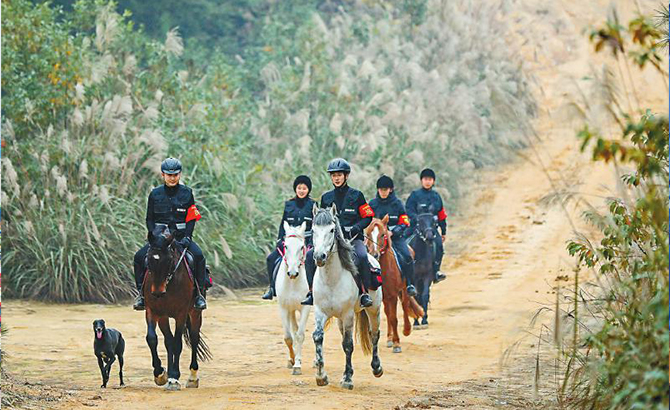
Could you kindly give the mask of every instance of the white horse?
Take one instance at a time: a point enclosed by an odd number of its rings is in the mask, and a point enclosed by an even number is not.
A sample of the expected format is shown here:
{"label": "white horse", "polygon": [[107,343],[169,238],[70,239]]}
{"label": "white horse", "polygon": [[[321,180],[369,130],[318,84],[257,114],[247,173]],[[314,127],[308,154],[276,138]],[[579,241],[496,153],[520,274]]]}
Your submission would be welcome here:
{"label": "white horse", "polygon": [[[284,221],[285,238],[284,242],[285,246],[283,258],[277,273],[276,282],[276,289],[282,322],[284,330],[284,339],[289,351],[288,367],[293,369],[293,375],[301,375],[302,349],[307,319],[311,310],[311,306],[305,306],[300,304],[309,290],[305,268],[305,260],[307,253],[305,242],[305,223],[298,227],[292,227]],[[296,316],[300,311],[300,318]]]}
{"label": "white horse", "polygon": [[359,292],[354,277],[357,271],[353,261],[353,248],[349,242],[344,239],[334,206],[329,209],[320,209],[314,206],[313,212],[314,216],[312,230],[313,234],[314,256],[317,267],[313,287],[316,326],[313,334],[316,350],[316,381],[319,386],[328,385],[328,378],[324,368],[323,348],[324,332],[327,321],[336,316],[342,337],[342,346],[346,356],[346,364],[344,374],[340,384],[342,388],[353,389],[353,370],[351,358],[354,347],[353,342],[354,317],[356,317],[356,329],[363,351],[367,355],[372,354],[371,364],[374,376],[380,377],[384,374],[378,354],[378,343],[380,336],[380,329],[382,294],[381,288],[369,292],[374,304],[368,308],[362,308],[359,303]]}

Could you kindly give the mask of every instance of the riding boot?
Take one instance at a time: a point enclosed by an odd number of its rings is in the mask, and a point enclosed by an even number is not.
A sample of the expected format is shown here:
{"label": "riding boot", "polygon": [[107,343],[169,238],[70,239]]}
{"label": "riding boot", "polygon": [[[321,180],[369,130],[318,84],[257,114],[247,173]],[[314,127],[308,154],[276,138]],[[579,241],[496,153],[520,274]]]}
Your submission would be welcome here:
{"label": "riding boot", "polygon": [[267,300],[272,300],[275,293],[275,290],[274,290],[272,285],[271,284],[268,288],[268,290],[262,295],[262,299]]}
{"label": "riding boot", "polygon": [[406,282],[407,288],[407,292],[408,296],[412,297],[418,295],[415,286],[413,285],[414,271],[414,261],[412,260],[405,263],[403,267],[402,272]]}
{"label": "riding boot", "polygon": [[194,303],[194,307],[199,310],[204,310],[207,308],[207,304],[205,298],[203,294],[205,287],[206,272],[204,260],[198,263],[197,274],[197,286],[195,290],[196,294]]}
{"label": "riding boot", "polygon": [[311,290],[310,290],[307,295],[305,299],[301,302],[301,305],[313,305],[313,294]]}
{"label": "riding boot", "polygon": [[134,263],[134,273],[136,284],[136,289],[138,290],[138,294],[134,301],[133,308],[134,310],[141,311],[145,310],[145,302],[143,294],[143,286],[145,271],[144,266]]}
{"label": "riding boot", "polygon": [[366,308],[372,306],[373,304],[373,302],[369,294],[366,292],[367,293],[363,293],[360,298],[360,304],[361,306]]}

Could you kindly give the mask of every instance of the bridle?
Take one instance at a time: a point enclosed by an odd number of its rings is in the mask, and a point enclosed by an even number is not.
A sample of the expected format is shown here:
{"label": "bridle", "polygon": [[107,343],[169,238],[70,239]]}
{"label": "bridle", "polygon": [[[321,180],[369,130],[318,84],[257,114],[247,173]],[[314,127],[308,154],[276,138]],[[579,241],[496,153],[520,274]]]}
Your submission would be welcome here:
{"label": "bridle", "polygon": [[[304,236],[296,235],[288,235],[284,238],[298,238],[303,240],[302,250],[302,254],[298,268],[300,268],[305,265],[306,259],[306,255],[308,250],[304,243]],[[286,246],[284,241],[281,248],[277,248],[278,253],[282,256],[283,261],[287,268],[287,275],[288,273],[288,262],[286,256],[285,258],[286,252]]]}

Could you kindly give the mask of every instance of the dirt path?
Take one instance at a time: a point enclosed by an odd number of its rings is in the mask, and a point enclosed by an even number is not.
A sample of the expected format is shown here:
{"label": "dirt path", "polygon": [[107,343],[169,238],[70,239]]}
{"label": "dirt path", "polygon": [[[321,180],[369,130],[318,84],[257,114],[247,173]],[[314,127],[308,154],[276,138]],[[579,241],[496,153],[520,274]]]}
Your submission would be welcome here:
{"label": "dirt path", "polygon": [[[444,269],[450,277],[433,289],[429,329],[417,331],[402,340],[403,354],[394,354],[384,347],[380,355],[386,373],[380,380],[372,377],[368,358],[357,348],[354,354],[354,391],[344,391],[336,386],[316,387],[312,368],[306,367],[302,376],[292,376],[285,367],[286,353],[276,304],[261,302],[259,290],[241,292],[236,300],[228,298],[211,299],[205,315],[204,329],[215,360],[201,365],[201,388],[169,394],[153,384],[143,316],[127,306],[79,305],[51,305],[5,300],[4,313],[11,331],[2,346],[9,354],[7,369],[12,375],[73,391],[71,398],[59,404],[62,409],[97,407],[112,409],[186,408],[197,403],[198,409],[243,408],[371,408],[392,408],[418,394],[438,392],[446,385],[496,375],[503,350],[522,336],[521,332],[541,302],[551,303],[550,287],[556,276],[569,272],[573,263],[565,251],[565,242],[573,233],[562,208],[543,209],[537,202],[552,191],[540,161],[554,179],[564,174],[581,183],[576,190],[606,196],[610,193],[603,185],[612,183],[614,177],[608,168],[590,164],[587,156],[579,155],[574,126],[563,108],[567,98],[576,94],[575,83],[589,72],[590,51],[581,30],[587,24],[602,20],[607,1],[564,1],[562,6],[529,0],[509,3],[505,18],[513,19],[518,28],[509,40],[522,45],[521,39],[528,39],[521,51],[528,61],[526,69],[536,78],[539,116],[534,125],[541,139],[521,158],[498,171],[484,173],[463,206],[463,213],[450,213],[450,231]],[[91,321],[103,317],[111,327],[121,329],[126,339],[126,388],[99,389],[100,376],[92,350]],[[326,367],[333,380],[339,380],[344,361],[338,332],[335,326],[325,335]],[[667,107],[667,95],[652,74],[639,80],[650,91],[645,97],[653,107]],[[310,363],[315,351],[309,335],[305,345],[306,363]],[[308,334],[313,330],[313,319],[309,319]],[[186,361],[182,361],[182,375],[186,374]],[[119,379],[111,377],[112,387]]]}

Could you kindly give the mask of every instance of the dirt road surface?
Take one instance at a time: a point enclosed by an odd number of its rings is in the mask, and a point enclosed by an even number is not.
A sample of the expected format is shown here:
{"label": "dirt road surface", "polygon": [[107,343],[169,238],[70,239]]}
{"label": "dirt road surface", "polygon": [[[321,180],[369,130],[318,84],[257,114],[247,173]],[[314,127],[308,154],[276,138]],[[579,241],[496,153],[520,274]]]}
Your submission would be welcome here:
{"label": "dirt road surface", "polygon": [[[572,237],[573,229],[562,207],[541,207],[540,200],[552,192],[552,184],[568,177],[578,192],[604,196],[611,194],[615,177],[610,168],[590,163],[588,155],[579,154],[575,130],[581,122],[572,115],[566,104],[579,95],[577,87],[590,87],[581,79],[599,64],[582,32],[583,27],[602,21],[609,1],[584,2],[575,0],[556,2],[526,0],[507,2],[504,18],[512,19],[515,29],[510,35],[510,45],[519,45],[526,62],[526,71],[532,76],[538,103],[538,118],[533,124],[539,139],[531,137],[532,147],[523,151],[519,158],[498,170],[482,172],[462,205],[462,211],[449,214],[450,227],[443,270],[449,274],[446,281],[434,286],[428,328],[401,339],[403,353],[394,354],[384,346],[380,356],[386,374],[380,379],[373,378],[368,359],[357,347],[354,353],[354,391],[345,391],[336,386],[345,364],[336,325],[325,334],[325,365],[333,383],[326,387],[317,387],[310,364],[315,354],[311,336],[313,317],[308,322],[303,375],[293,377],[285,366],[287,357],[277,305],[260,300],[260,289],[240,292],[236,297],[211,298],[203,327],[215,359],[201,364],[200,388],[169,393],[153,384],[149,350],[145,342],[144,314],[135,312],[128,306],[80,305],[54,305],[12,300],[5,301],[4,312],[10,331],[2,346],[9,355],[5,367],[11,374],[30,381],[63,388],[73,394],[53,406],[68,409],[98,407],[108,409],[188,408],[195,405],[199,409],[275,408],[292,409],[369,409],[392,408],[419,394],[439,393],[445,386],[499,375],[501,355],[506,348],[521,338],[531,316],[544,303],[552,303],[551,287],[557,275],[569,274],[574,263],[565,251],[565,242]],[[119,378],[112,375],[109,389],[100,389],[100,376],[93,353],[91,323],[95,318],[104,318],[109,326],[121,330],[126,340],[126,388],[117,388]],[[636,79],[639,87],[649,92],[641,96],[647,106],[667,109],[667,95],[660,79],[650,72]],[[461,406],[485,408],[484,403],[462,401]],[[632,13],[634,5],[621,3],[624,15]],[[182,379],[187,378],[187,359],[182,359]],[[573,220],[578,221],[579,209],[567,209]],[[593,204],[603,204],[597,196],[591,196]],[[158,345],[164,359],[163,341]]]}

